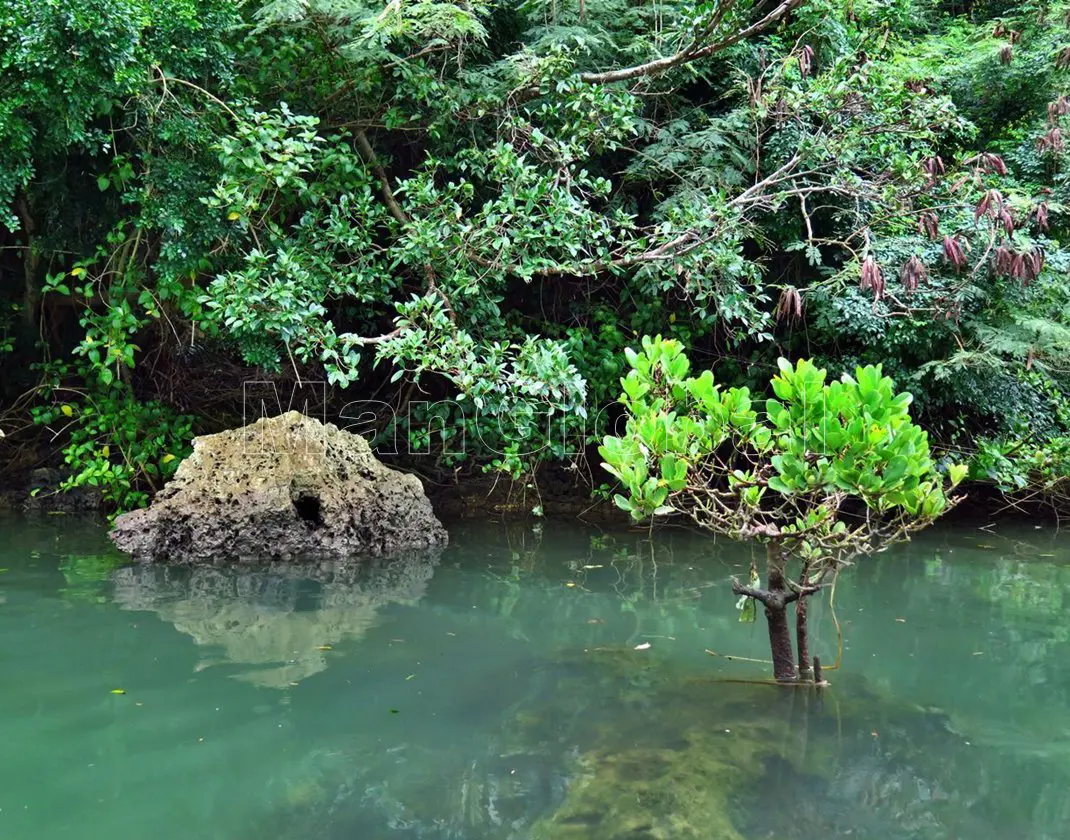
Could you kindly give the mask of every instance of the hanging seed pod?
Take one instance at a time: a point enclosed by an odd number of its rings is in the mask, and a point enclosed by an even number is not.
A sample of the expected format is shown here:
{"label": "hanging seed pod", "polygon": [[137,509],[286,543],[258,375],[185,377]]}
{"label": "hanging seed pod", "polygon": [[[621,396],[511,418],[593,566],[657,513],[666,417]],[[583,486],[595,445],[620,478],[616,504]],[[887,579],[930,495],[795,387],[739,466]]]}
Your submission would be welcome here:
{"label": "hanging seed pod", "polygon": [[922,260],[916,255],[912,255],[908,261],[904,264],[900,271],[900,280],[904,287],[908,293],[915,291],[918,287],[920,282],[925,282],[928,278],[927,268]]}
{"label": "hanging seed pod", "polygon": [[992,35],[993,38],[1000,38],[1004,36],[1008,31],[1006,26],[1002,21],[996,24],[993,30]]}
{"label": "hanging seed pod", "polygon": [[1010,249],[1004,246],[1000,246],[994,250],[992,259],[993,261],[993,272],[998,276],[1008,277],[1012,276],[1014,257],[1014,252]]}
{"label": "hanging seed pod", "polygon": [[782,291],[775,310],[775,315],[778,321],[786,320],[790,322],[800,320],[803,315],[803,302],[800,293],[795,287],[785,286]]}
{"label": "hanging seed pod", "polygon": [[876,261],[872,255],[867,255],[863,261],[861,268],[861,277],[860,288],[873,290],[874,300],[879,300],[884,297],[885,283],[882,273]]}
{"label": "hanging seed pod", "polygon": [[962,247],[958,240],[957,236],[945,236],[943,240],[943,251],[945,260],[951,264],[956,271],[960,271],[966,263],[966,257]]}
{"label": "hanging seed pod", "polygon": [[1015,44],[1019,42],[1021,37],[1021,31],[1015,30],[1006,30],[1007,37],[1010,44]]}
{"label": "hanging seed pod", "polygon": [[939,235],[939,219],[936,213],[932,211],[925,211],[920,214],[918,222],[918,232],[931,240],[935,240]]}
{"label": "hanging seed pod", "polygon": [[999,60],[1001,64],[1008,65],[1012,62],[1014,57],[1013,48],[1010,44],[1004,44],[999,51]]}
{"label": "hanging seed pod", "polygon": [[1036,141],[1036,148],[1039,153],[1059,154],[1064,148],[1064,142],[1060,128],[1056,126],[1051,128],[1048,132]]}
{"label": "hanging seed pod", "polygon": [[1041,231],[1048,231],[1049,227],[1049,209],[1047,201],[1042,200],[1037,206],[1034,211],[1034,215],[1037,226]]}
{"label": "hanging seed pod", "polygon": [[1049,123],[1053,125],[1057,125],[1061,117],[1069,112],[1070,108],[1070,102],[1065,95],[1059,97],[1054,101],[1047,105]]}
{"label": "hanging seed pod", "polygon": [[1008,237],[1013,235],[1015,227],[1013,216],[1011,210],[1005,206],[1000,212],[997,221],[1003,228],[1005,233]]}
{"label": "hanging seed pod", "polygon": [[800,52],[799,61],[800,76],[804,79],[810,75],[813,63],[814,53],[812,46],[806,44]]}
{"label": "hanging seed pod", "polygon": [[1067,69],[1070,65],[1070,45],[1061,49],[1057,55],[1056,58],[1055,66],[1057,70]]}
{"label": "hanging seed pod", "polygon": [[980,166],[987,172],[993,172],[1002,176],[1008,173],[1006,165],[1001,156],[993,153],[984,153],[979,156]]}
{"label": "hanging seed pod", "polygon": [[1011,258],[1009,275],[1013,279],[1021,280],[1025,279],[1025,262],[1024,255],[1020,253],[1014,253]]}
{"label": "hanging seed pod", "polygon": [[981,199],[975,209],[975,223],[983,216],[987,216],[994,221],[1000,219],[1004,211],[1004,201],[1002,195],[998,189],[992,189],[984,192]]}
{"label": "hanging seed pod", "polygon": [[1023,256],[1024,268],[1024,284],[1027,285],[1039,276],[1045,265],[1045,254],[1042,248],[1036,247]]}
{"label": "hanging seed pod", "polygon": [[943,175],[945,171],[944,163],[939,155],[934,155],[924,160],[921,165],[923,170],[927,175],[931,181],[936,179],[937,175]]}

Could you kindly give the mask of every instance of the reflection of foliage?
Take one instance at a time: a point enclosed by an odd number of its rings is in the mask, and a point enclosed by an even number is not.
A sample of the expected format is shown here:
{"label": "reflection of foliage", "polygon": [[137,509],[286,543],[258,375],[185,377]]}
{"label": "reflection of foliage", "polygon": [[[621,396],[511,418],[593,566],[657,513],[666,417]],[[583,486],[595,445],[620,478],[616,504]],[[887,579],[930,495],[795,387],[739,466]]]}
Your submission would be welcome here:
{"label": "reflection of foliage", "polygon": [[[520,525],[501,532],[506,535],[511,562],[508,567],[489,570],[477,580],[490,591],[469,594],[470,598],[486,604],[492,613],[510,619],[506,632],[515,639],[546,637],[548,625],[563,648],[575,645],[577,627],[587,626],[581,637],[594,646],[613,640],[634,645],[648,638],[648,631],[669,637],[695,626],[694,608],[704,592],[724,582],[710,579],[706,567],[677,562],[674,541],[660,536],[656,544],[645,535],[604,534],[594,537],[584,534],[588,550],[579,552],[571,540],[565,553],[560,537],[569,533],[558,526],[545,536]],[[680,550],[689,558],[698,535],[684,534]],[[703,617],[708,628],[731,621],[729,615]],[[729,555],[742,550],[730,543],[726,548]],[[533,598],[533,591],[541,592],[542,598]]]}
{"label": "reflection of foliage", "polygon": [[67,585],[60,590],[64,597],[74,600],[103,603],[107,600],[104,589],[113,571],[121,566],[125,561],[122,557],[114,554],[91,554],[87,555],[65,555],[61,560],[59,566]]}

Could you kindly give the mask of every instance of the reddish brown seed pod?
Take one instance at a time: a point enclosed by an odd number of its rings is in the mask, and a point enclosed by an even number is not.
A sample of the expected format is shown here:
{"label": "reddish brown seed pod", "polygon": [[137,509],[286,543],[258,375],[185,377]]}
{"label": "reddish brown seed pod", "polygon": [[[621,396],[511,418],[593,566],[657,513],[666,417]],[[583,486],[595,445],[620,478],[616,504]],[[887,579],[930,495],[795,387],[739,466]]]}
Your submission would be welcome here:
{"label": "reddish brown seed pod", "polygon": [[945,236],[943,240],[943,251],[945,260],[951,264],[956,271],[960,271],[966,262],[965,254],[961,245],[958,240],[957,236]]}
{"label": "reddish brown seed pod", "polygon": [[1042,231],[1048,231],[1049,227],[1049,209],[1047,201],[1040,201],[1034,211],[1034,216],[1038,228]]}
{"label": "reddish brown seed pod", "polygon": [[993,172],[1002,176],[1008,173],[1006,165],[1001,156],[993,153],[985,153],[980,156],[980,162],[983,169],[987,172]]}
{"label": "reddish brown seed pod", "polygon": [[1011,210],[1005,206],[1000,213],[998,219],[1003,228],[1005,233],[1008,237],[1013,234],[1015,227],[1013,216]]}
{"label": "reddish brown seed pod", "polygon": [[884,297],[885,285],[883,274],[876,261],[872,255],[867,255],[864,259],[861,268],[861,273],[860,288],[872,290],[875,300],[879,300]]}
{"label": "reddish brown seed pod", "polygon": [[1041,153],[1058,154],[1064,149],[1064,141],[1061,130],[1058,126],[1053,127],[1036,141],[1036,150]]}
{"label": "reddish brown seed pod", "polygon": [[920,214],[918,221],[918,232],[931,240],[935,240],[939,235],[939,219],[936,213],[932,211],[925,211]]}
{"label": "reddish brown seed pod", "polygon": [[945,174],[945,167],[942,158],[938,155],[934,155],[923,160],[921,165],[923,170],[931,180],[935,180],[937,176]]}
{"label": "reddish brown seed pod", "polygon": [[900,271],[900,280],[904,287],[908,293],[915,291],[918,287],[920,283],[926,281],[928,278],[927,268],[922,260],[916,255],[912,255],[908,261],[904,264]]}
{"label": "reddish brown seed pod", "polygon": [[785,286],[782,290],[775,312],[775,314],[778,320],[796,321],[802,318],[804,309],[802,299],[799,292],[795,287],[789,286]]}

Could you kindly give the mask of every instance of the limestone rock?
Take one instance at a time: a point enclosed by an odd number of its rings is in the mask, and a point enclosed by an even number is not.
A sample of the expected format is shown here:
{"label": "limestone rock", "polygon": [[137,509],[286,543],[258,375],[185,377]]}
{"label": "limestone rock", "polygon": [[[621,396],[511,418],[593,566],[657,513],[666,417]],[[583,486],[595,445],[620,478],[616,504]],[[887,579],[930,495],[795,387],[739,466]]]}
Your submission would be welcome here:
{"label": "limestone rock", "polygon": [[148,508],[119,516],[110,535],[117,546],[138,560],[181,563],[281,560],[300,558],[342,558],[361,554],[380,555],[444,545],[448,539],[416,477],[387,468],[376,459],[365,439],[293,411],[246,426],[194,439],[194,450]]}

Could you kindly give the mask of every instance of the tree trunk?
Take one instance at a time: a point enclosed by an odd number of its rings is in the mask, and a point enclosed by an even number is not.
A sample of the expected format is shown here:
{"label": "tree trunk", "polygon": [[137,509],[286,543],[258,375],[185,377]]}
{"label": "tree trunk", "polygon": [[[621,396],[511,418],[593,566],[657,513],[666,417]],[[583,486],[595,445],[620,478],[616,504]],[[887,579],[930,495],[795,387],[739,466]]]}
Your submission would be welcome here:
{"label": "tree trunk", "polygon": [[768,627],[775,680],[779,682],[794,682],[797,678],[789,626],[787,618],[787,611],[785,606],[778,607],[767,605],[765,611]]}
{"label": "tree trunk", "polygon": [[767,548],[767,588],[776,600],[765,602],[765,612],[769,632],[771,656],[774,669],[774,678],[780,682],[793,682],[797,679],[786,605],[784,601],[788,594],[784,573],[785,559],[780,546],[776,541],[771,541]]}
{"label": "tree trunk", "polygon": [[24,304],[23,316],[25,320],[27,330],[30,335],[38,331],[37,319],[39,299],[37,271],[40,257],[34,249],[36,226],[25,195],[20,193],[15,202],[15,207],[25,239],[25,249],[23,253],[24,288],[23,296]]}
{"label": "tree trunk", "polygon": [[807,608],[808,596],[802,594],[796,602],[796,640],[798,655],[798,667],[800,680],[813,682],[814,678],[814,671],[812,665],[808,642],[808,612]]}

